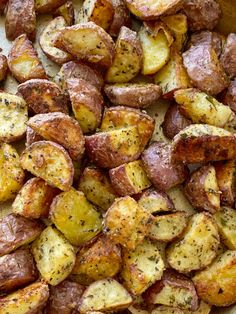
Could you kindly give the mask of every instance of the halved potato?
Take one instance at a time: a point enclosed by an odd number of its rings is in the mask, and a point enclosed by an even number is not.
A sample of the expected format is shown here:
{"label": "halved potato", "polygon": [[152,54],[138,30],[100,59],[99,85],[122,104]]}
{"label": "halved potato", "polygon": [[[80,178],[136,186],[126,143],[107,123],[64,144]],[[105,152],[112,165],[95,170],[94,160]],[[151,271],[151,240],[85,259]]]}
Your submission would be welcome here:
{"label": "halved potato", "polygon": [[126,5],[124,0],[112,0],[112,4],[114,9],[114,13],[112,21],[108,31],[109,34],[114,37],[118,36],[119,32],[121,27],[124,26],[130,27],[131,23],[130,13]]}
{"label": "halved potato", "polygon": [[35,0],[35,8],[37,13],[50,13],[54,11],[57,8],[66,2],[66,0]]}
{"label": "halved potato", "polygon": [[6,79],[8,70],[8,66],[7,57],[5,55],[1,54],[0,55],[0,82]]}
{"label": "halved potato", "polygon": [[38,141],[42,141],[43,139],[40,135],[36,133],[33,129],[28,126],[27,125],[26,132],[26,144],[25,142],[26,147],[31,145],[33,143]]}
{"label": "halved potato", "polygon": [[65,3],[56,9],[53,13],[53,15],[54,17],[61,16],[64,18],[67,24],[68,25],[70,26],[74,24],[74,19],[75,13],[74,6],[72,1],[66,1]]}
{"label": "halved potato", "polygon": [[63,147],[53,142],[49,141],[40,141],[32,144],[26,148],[23,152],[21,156],[21,163],[22,167],[30,172],[35,175],[45,180],[48,184],[58,188],[64,191],[69,190],[71,186],[73,181],[74,169],[73,164],[68,154]]}

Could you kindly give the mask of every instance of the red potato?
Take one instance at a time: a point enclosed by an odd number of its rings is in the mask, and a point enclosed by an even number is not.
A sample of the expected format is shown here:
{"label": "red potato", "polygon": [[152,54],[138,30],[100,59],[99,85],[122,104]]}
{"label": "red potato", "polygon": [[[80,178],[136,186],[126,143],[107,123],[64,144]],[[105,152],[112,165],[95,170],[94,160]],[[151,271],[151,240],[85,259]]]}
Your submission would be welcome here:
{"label": "red potato", "polygon": [[131,24],[130,13],[128,9],[125,4],[124,0],[112,0],[112,4],[114,9],[114,14],[113,19],[110,26],[108,30],[108,33],[113,37],[119,36],[118,35],[121,27],[124,26],[130,27]]}
{"label": "red potato", "polygon": [[26,146],[29,146],[35,142],[43,140],[43,137],[36,133],[33,129],[28,126],[27,125],[26,132]]}
{"label": "red potato", "polygon": [[8,66],[7,59],[5,55],[0,54],[0,81],[2,81],[6,79],[7,74],[8,70]]}
{"label": "red potato", "polygon": [[9,0],[0,0],[0,15],[2,15],[3,14],[8,1]]}
{"label": "red potato", "polygon": [[72,25],[74,24],[75,10],[72,1],[67,1],[67,2],[59,7],[53,12],[53,16],[55,17],[59,16],[63,16],[67,23],[67,25]]}
{"label": "red potato", "polygon": [[232,81],[228,88],[228,89],[224,98],[224,100],[223,102],[227,105],[236,113],[236,79],[233,81]]}
{"label": "red potato", "polygon": [[222,64],[224,69],[229,76],[233,78],[236,76],[236,34],[234,33],[230,33],[232,34],[229,34],[226,40],[226,42],[224,46],[223,52],[221,56],[220,60]]}
{"label": "red potato", "polygon": [[35,0],[35,8],[37,13],[51,13],[56,9],[62,5],[67,1],[65,0]]}

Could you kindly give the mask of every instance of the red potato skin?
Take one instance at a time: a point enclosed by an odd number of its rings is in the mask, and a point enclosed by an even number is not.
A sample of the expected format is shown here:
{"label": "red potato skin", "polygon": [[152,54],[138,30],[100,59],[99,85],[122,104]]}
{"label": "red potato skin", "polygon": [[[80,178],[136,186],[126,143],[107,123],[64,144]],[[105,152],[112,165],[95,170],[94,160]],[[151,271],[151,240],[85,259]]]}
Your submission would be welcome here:
{"label": "red potato skin", "polygon": [[5,55],[0,54],[0,81],[6,80],[5,79],[7,75],[8,70],[8,66],[7,59]]}
{"label": "red potato skin", "polygon": [[112,0],[112,2],[114,9],[114,14],[112,22],[108,31],[109,34],[113,37],[117,37],[122,26],[131,27],[132,21],[131,23],[130,13],[123,0]]}
{"label": "red potato skin", "polygon": [[29,146],[35,142],[43,140],[43,137],[42,137],[38,134],[31,128],[28,126],[27,125],[26,134],[26,147]]}
{"label": "red potato skin", "polygon": [[225,70],[229,77],[234,78],[236,75],[236,34],[234,33],[232,33],[228,35],[220,60],[223,66],[224,70]]}
{"label": "red potato skin", "polygon": [[223,100],[224,104],[228,105],[234,112],[235,114],[236,112],[236,79],[233,81],[232,81],[227,91]]}
{"label": "red potato skin", "polygon": [[[168,211],[174,211],[175,209],[174,203],[173,202],[167,194],[163,192],[156,190],[152,188],[150,188],[148,189],[142,193],[138,199],[138,200],[142,200],[140,199],[145,198],[151,196],[154,198],[154,197],[158,199],[160,197],[165,199],[168,209]],[[155,214],[155,212],[152,213]],[[164,211],[166,211],[165,209]]]}

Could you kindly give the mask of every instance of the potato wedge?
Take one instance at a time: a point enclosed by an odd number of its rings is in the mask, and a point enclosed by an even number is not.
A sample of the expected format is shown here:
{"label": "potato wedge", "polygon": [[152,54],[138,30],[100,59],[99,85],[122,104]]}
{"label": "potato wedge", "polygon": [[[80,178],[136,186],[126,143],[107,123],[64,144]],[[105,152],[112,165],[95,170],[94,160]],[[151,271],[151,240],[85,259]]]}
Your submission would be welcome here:
{"label": "potato wedge", "polygon": [[136,126],[130,126],[130,127],[118,129],[113,130],[94,134],[85,138],[85,145],[86,151],[89,157],[94,163],[103,168],[114,168],[122,164],[135,160],[139,157],[141,153],[140,140],[138,129]]}
{"label": "potato wedge", "polygon": [[115,280],[110,278],[111,279],[105,279],[97,281],[93,283],[87,288],[82,296],[81,301],[79,308],[79,313],[85,314],[91,311],[108,311],[117,310],[121,309],[126,308],[132,303],[132,298],[123,286]]}
{"label": "potato wedge", "polygon": [[35,142],[40,141],[44,140],[43,139],[43,137],[42,137],[38,134],[31,128],[28,126],[27,125],[26,132],[26,147],[29,146]]}
{"label": "potato wedge", "polygon": [[5,80],[7,76],[8,69],[8,65],[6,56],[2,54],[0,54],[0,82]]}
{"label": "potato wedge", "polygon": [[231,159],[236,159],[236,136],[233,134],[221,128],[213,126],[201,124],[195,124],[187,127],[178,133],[174,138],[172,145],[171,159],[175,161],[181,161],[185,163],[199,163],[211,161],[217,161]]}
{"label": "potato wedge", "polygon": [[10,40],[15,40],[19,35],[26,34],[29,39],[33,41],[35,40],[36,32],[36,17],[34,5],[34,0],[27,0],[22,2],[21,0],[9,0],[8,3],[6,15],[5,26],[6,37]]}
{"label": "potato wedge", "polygon": [[43,279],[51,285],[56,285],[63,281],[71,272],[75,263],[75,252],[73,247],[55,227],[48,226],[34,242],[32,245],[32,252],[37,265],[37,267]]}
{"label": "potato wedge", "polygon": [[230,34],[229,34],[226,40],[222,54],[220,60],[222,64],[224,69],[228,75],[229,77],[234,78],[236,75],[236,64],[235,60],[236,56],[236,34],[232,33]]}
{"label": "potato wedge", "polygon": [[106,94],[109,99],[113,104],[118,105],[126,106],[136,108],[145,108],[149,106],[154,105],[160,97],[162,92],[160,87],[156,85],[149,83],[144,84],[132,83],[125,84],[121,84],[105,85],[104,90]]}
{"label": "potato wedge", "polygon": [[26,148],[23,152],[21,156],[21,163],[22,167],[30,172],[35,175],[45,180],[48,184],[65,191],[69,190],[72,184],[74,172],[73,164],[68,154],[63,147],[53,142],[49,141],[40,141],[34,143]]}
{"label": "potato wedge", "polygon": [[203,301],[213,305],[220,306],[227,306],[232,304],[236,302],[235,290],[236,282],[235,274],[236,268],[236,251],[231,251],[229,250],[218,256],[216,260],[207,268],[203,270],[198,273],[193,277],[193,281],[199,296]]}
{"label": "potato wedge", "polygon": [[0,256],[7,254],[15,250],[19,247],[26,244],[30,243],[36,239],[41,233],[43,229],[43,227],[41,223],[35,220],[30,220],[20,216],[14,214],[10,214],[0,219]]}
{"label": "potato wedge", "polygon": [[54,11],[56,9],[62,5],[67,1],[65,0],[35,0],[35,8],[37,13],[50,13]]}
{"label": "potato wedge", "polygon": [[102,227],[102,222],[100,214],[94,208],[86,199],[83,193],[72,188],[68,192],[64,192],[55,197],[51,205],[50,210],[50,218],[55,225],[65,236],[72,244],[77,246],[89,241],[97,235],[101,231]]}
{"label": "potato wedge", "polygon": [[92,203],[97,206],[106,211],[111,205],[114,201],[116,197],[116,194],[110,180],[108,175],[101,169],[93,167],[86,167],[83,172],[80,178],[79,183],[78,189],[84,193],[86,198]]}
{"label": "potato wedge", "polygon": [[11,146],[7,144],[3,143],[0,146],[0,203],[9,200],[14,199],[16,195],[23,185],[24,181],[24,176],[25,178],[24,172],[20,164],[20,159],[18,154],[16,150]]}
{"label": "potato wedge", "polygon": [[53,15],[54,17],[61,16],[64,18],[67,24],[68,25],[70,26],[74,24],[75,14],[74,6],[72,1],[66,1],[65,3],[56,9],[53,13]]}
{"label": "potato wedge", "polygon": [[9,313],[10,314],[20,314],[39,313],[44,307],[46,303],[49,296],[49,290],[48,286],[45,282],[41,281],[40,282],[36,282],[24,288],[6,296],[0,299],[0,313],[3,314]]}
{"label": "potato wedge", "polygon": [[167,260],[170,266],[178,271],[182,273],[186,273],[194,270],[198,270],[204,268],[210,264],[216,256],[219,243],[219,238],[217,226],[215,222],[212,217],[207,213],[204,212],[195,214],[191,219],[185,232],[181,240],[173,243],[169,246],[166,252]]}
{"label": "potato wedge", "polygon": [[132,294],[136,295],[140,295],[155,282],[161,279],[165,266],[158,249],[156,245],[147,240],[145,240],[137,246],[134,250],[123,250],[123,268],[121,274],[122,279],[125,286]]}
{"label": "potato wedge", "polygon": [[235,114],[236,112],[236,78],[233,82],[232,80],[225,95],[223,102],[231,108],[234,112]]}
{"label": "potato wedge", "polygon": [[130,13],[128,9],[125,4],[125,1],[123,0],[112,0],[112,4],[114,9],[114,13],[112,21],[108,30],[108,32],[111,36],[116,37],[117,37],[119,33],[122,26],[125,26],[130,27],[131,23]]}
{"label": "potato wedge", "polygon": [[46,74],[42,64],[38,57],[37,53],[32,44],[25,34],[23,34],[16,38],[11,47],[8,57],[8,65],[11,72],[14,77],[21,83],[26,81],[30,79],[42,79],[46,78]]}

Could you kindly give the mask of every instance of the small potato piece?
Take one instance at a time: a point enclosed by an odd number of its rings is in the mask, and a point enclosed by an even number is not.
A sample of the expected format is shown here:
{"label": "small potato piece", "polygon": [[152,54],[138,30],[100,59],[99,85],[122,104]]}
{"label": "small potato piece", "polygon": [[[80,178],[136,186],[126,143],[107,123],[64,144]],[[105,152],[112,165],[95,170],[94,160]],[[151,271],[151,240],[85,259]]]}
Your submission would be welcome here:
{"label": "small potato piece", "polygon": [[23,98],[10,94],[4,92],[0,92],[0,141],[7,142],[13,142],[22,138],[26,131],[26,123],[28,119],[28,110],[27,105]]}
{"label": "small potato piece", "polygon": [[85,195],[88,200],[95,205],[99,206],[103,210],[107,210],[111,205],[114,201],[116,197],[116,194],[110,180],[108,175],[102,169],[91,167],[86,167],[83,172],[80,178],[78,189],[82,191]]}
{"label": "small potato piece", "polygon": [[109,277],[113,277],[119,272],[122,263],[120,247],[112,242],[110,239],[105,236],[101,236],[98,240],[89,247],[83,247],[77,255],[76,262],[71,275],[74,280],[82,284],[88,285],[97,280],[104,279]]}
{"label": "small potato piece", "polygon": [[232,304],[236,302],[235,288],[236,286],[236,279],[235,275],[236,269],[236,251],[231,251],[229,250],[218,256],[216,260],[207,268],[203,270],[198,273],[193,277],[193,281],[199,296],[203,301],[213,305],[220,306],[227,306]]}
{"label": "small potato piece", "polygon": [[72,55],[55,47],[54,43],[57,38],[59,34],[61,29],[65,28],[67,25],[66,21],[63,16],[59,16],[49,22],[42,32],[39,39],[39,43],[41,48],[47,57],[53,61],[58,64],[62,64],[69,61],[73,59]]}
{"label": "small potato piece", "polygon": [[0,257],[0,291],[4,292],[14,290],[20,287],[30,283],[34,281],[38,278],[38,272],[36,267],[32,256],[29,249],[20,249],[12,253]]}
{"label": "small potato piece", "polygon": [[49,296],[49,290],[48,286],[45,282],[41,281],[40,282],[36,282],[26,287],[4,297],[0,299],[0,314],[22,314],[39,313],[44,307],[46,303]]}
{"label": "small potato piece", "polygon": [[115,56],[112,64],[109,68],[106,74],[105,78],[106,82],[111,83],[124,83],[128,82],[136,76],[139,72],[141,68],[142,64],[142,50],[140,42],[136,32],[124,26],[122,26],[118,37],[116,42],[115,49]]}
{"label": "small potato piece", "polygon": [[165,266],[157,246],[149,241],[145,240],[137,246],[134,251],[127,250],[123,250],[123,268],[121,274],[122,279],[124,284],[131,293],[135,295],[140,295],[156,281],[161,279],[163,272]]}
{"label": "small potato piece", "polygon": [[0,203],[12,199],[14,199],[16,195],[21,188],[23,184],[24,178],[25,177],[24,172],[20,164],[20,159],[18,154],[16,150],[11,146],[7,144],[3,143],[0,146]]}
{"label": "small potato piece", "polygon": [[163,275],[162,280],[158,281],[151,287],[145,292],[146,300],[148,303],[155,304],[161,304],[169,306],[177,307],[183,310],[189,310],[193,311],[197,310],[199,305],[198,301],[198,297],[193,283],[189,278],[172,270],[166,270]]}
{"label": "small potato piece", "polygon": [[131,24],[130,12],[129,11],[125,4],[125,1],[123,0],[112,0],[112,4],[114,9],[114,15],[110,26],[108,30],[108,33],[112,36],[114,37],[118,36],[119,33],[122,26],[127,26],[128,28]]}
{"label": "small potato piece", "polygon": [[187,127],[178,133],[174,138],[172,145],[171,159],[174,161],[181,161],[185,163],[205,163],[209,161],[217,161],[231,159],[236,159],[236,136],[233,134],[221,128],[213,126],[201,124],[195,124]]}
{"label": "small potato piece", "polygon": [[81,301],[79,308],[79,312],[83,314],[89,313],[91,311],[109,311],[123,309],[128,307],[132,302],[132,298],[124,287],[114,279],[108,278],[110,279],[105,279],[97,281],[93,283],[87,288],[82,296]]}
{"label": "small potato piece", "polygon": [[85,80],[80,78],[74,79],[67,79],[67,85],[69,94],[72,105],[72,109],[76,119],[78,121],[83,133],[90,133],[96,130],[96,128],[100,125],[102,114],[103,105],[104,105],[102,94],[98,91],[96,87],[95,87]]}
{"label": "small potato piece", "polygon": [[7,59],[5,55],[0,54],[0,82],[6,79],[8,70],[8,66]]}
{"label": "small potato piece", "polygon": [[104,90],[107,96],[112,103],[116,105],[121,105],[130,107],[135,108],[145,108],[154,104],[155,104],[160,97],[162,92],[160,87],[154,84],[149,83],[145,84],[131,83],[126,83],[128,84],[123,84],[105,85]]}
{"label": "small potato piece", "polygon": [[232,34],[229,34],[226,40],[226,42],[224,46],[223,52],[221,56],[220,60],[223,66],[223,67],[228,75],[233,78],[236,76],[236,60],[235,62],[236,56],[236,34],[234,33],[230,33]]}
{"label": "small potato piece", "polygon": [[84,145],[85,141],[79,124],[76,120],[65,114],[60,112],[53,112],[55,113],[40,114],[33,116],[35,117],[30,118],[27,124],[38,134],[47,140],[55,142],[62,145],[67,149],[70,156],[73,160],[79,160],[82,158],[84,151]]}
{"label": "small potato piece", "polygon": [[207,213],[204,212],[195,214],[191,219],[185,232],[181,240],[173,243],[169,246],[166,252],[167,260],[170,266],[180,272],[184,273],[204,268],[210,264],[216,256],[219,243],[219,238],[217,226],[215,222],[212,217]]}
{"label": "small potato piece", "polygon": [[10,214],[0,219],[0,256],[7,254],[15,250],[19,247],[26,244],[30,243],[36,239],[41,233],[43,229],[42,224],[35,220],[30,220],[20,216],[14,214]]}
{"label": "small potato piece", "polygon": [[34,143],[26,148],[23,152],[21,156],[21,163],[22,167],[30,172],[35,175],[45,180],[48,184],[65,191],[69,190],[72,184],[74,173],[74,169],[73,164],[68,154],[63,147],[53,142],[49,141],[40,141]]}
{"label": "small potato piece", "polygon": [[140,143],[140,137],[137,126],[132,126],[125,128],[117,129],[105,132],[100,132],[85,138],[85,145],[86,151],[90,159],[96,164],[101,167],[106,168],[114,168],[122,164],[136,160],[140,156],[141,152]]}
{"label": "small potato piece", "polygon": [[67,1],[65,0],[35,0],[35,8],[37,13],[50,13],[54,11],[54,10],[62,5]]}
{"label": "small potato piece", "polygon": [[96,211],[94,207],[87,201],[83,193],[72,188],[68,192],[64,192],[55,197],[51,205],[50,212],[50,218],[55,225],[65,236],[72,244],[77,246],[89,241],[97,235],[101,230],[102,226],[102,222],[100,214]]}
{"label": "small potato piece", "polygon": [[36,32],[36,17],[34,5],[34,0],[23,0],[25,1],[17,0],[9,0],[8,4],[7,9],[5,24],[5,28],[6,36],[9,40],[13,40],[22,34],[26,34],[29,39],[33,41],[35,40]]}
{"label": "small potato piece", "polygon": [[37,219],[41,217],[47,217],[49,212],[50,205],[53,199],[60,191],[50,186],[43,180],[39,178],[33,178],[28,180],[19,192],[16,197],[12,205],[12,211],[16,214],[29,218]]}
{"label": "small potato piece", "polygon": [[143,168],[142,162],[141,160],[137,160],[126,164],[124,164],[116,168],[110,170],[109,173],[112,185],[117,193],[118,195],[122,196],[131,195],[139,193],[143,190],[150,187],[151,183],[148,178]]}
{"label": "small potato piece", "polygon": [[14,77],[21,83],[26,81],[30,79],[42,79],[46,78],[46,74],[42,64],[38,57],[37,53],[32,44],[25,34],[23,34],[16,38],[11,47],[8,57],[8,65],[11,72]]}
{"label": "small potato piece", "polygon": [[34,242],[32,245],[32,252],[37,265],[37,267],[43,279],[51,285],[56,285],[63,281],[71,272],[75,263],[75,252],[73,247],[55,227],[48,226]]}
{"label": "small potato piece", "polygon": [[55,17],[60,16],[64,17],[65,20],[67,24],[68,25],[70,26],[74,24],[74,18],[75,12],[74,8],[73,3],[72,1],[67,1],[67,2],[59,7],[53,12],[53,16]]}
{"label": "small potato piece", "polygon": [[170,158],[171,149],[170,145],[164,142],[154,142],[143,152],[142,157],[143,165],[148,177],[156,188],[162,191],[166,191],[175,186],[184,182],[187,177],[189,172],[187,168],[183,164],[172,162]]}
{"label": "small potato piece", "polygon": [[230,107],[234,112],[235,114],[236,112],[236,78],[235,80],[231,82],[227,91],[224,99],[224,103]]}
{"label": "small potato piece", "polygon": [[31,145],[32,143],[43,140],[43,137],[42,137],[38,134],[31,128],[28,126],[27,125],[26,132],[26,147]]}

